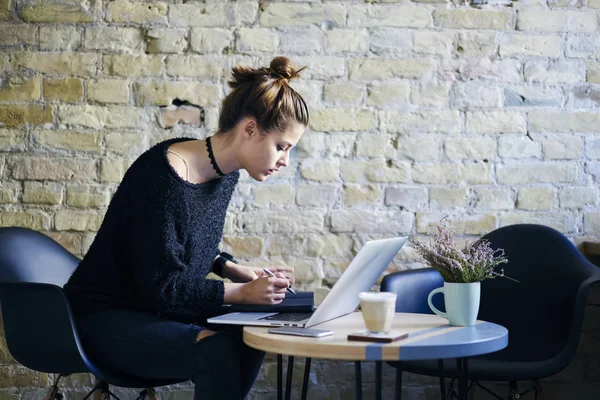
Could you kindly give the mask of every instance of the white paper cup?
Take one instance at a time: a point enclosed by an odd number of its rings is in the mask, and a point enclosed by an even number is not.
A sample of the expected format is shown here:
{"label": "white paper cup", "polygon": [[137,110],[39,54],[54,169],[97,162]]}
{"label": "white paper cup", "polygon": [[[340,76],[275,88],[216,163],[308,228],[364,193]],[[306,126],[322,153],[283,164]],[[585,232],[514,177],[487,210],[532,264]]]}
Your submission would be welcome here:
{"label": "white paper cup", "polygon": [[397,295],[393,293],[385,292],[361,292],[359,296],[362,314],[367,330],[371,333],[390,332],[395,312],[396,299]]}

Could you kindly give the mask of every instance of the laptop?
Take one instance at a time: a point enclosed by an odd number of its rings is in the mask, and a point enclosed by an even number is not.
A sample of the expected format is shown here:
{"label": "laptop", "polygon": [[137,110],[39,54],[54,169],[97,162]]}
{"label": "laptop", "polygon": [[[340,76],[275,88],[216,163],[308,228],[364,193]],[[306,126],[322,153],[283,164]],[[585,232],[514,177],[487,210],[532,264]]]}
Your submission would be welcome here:
{"label": "laptop", "polygon": [[285,312],[234,312],[207,319],[207,323],[221,324],[267,326],[291,326],[308,328],[353,312],[359,304],[359,293],[369,291],[407,240],[407,236],[387,239],[375,240],[366,242],[317,309],[313,313]]}

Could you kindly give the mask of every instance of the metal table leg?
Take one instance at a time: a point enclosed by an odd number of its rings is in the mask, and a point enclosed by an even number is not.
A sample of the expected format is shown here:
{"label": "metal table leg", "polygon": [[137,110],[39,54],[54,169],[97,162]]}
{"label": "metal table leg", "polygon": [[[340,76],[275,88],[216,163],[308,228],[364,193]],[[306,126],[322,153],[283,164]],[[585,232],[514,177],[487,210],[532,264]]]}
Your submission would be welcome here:
{"label": "metal table leg", "polygon": [[395,389],[395,400],[401,400],[402,396],[402,375],[403,373],[399,366],[396,368]]}
{"label": "metal table leg", "polygon": [[306,400],[307,396],[308,383],[311,365],[311,358],[306,358],[305,365],[304,375],[302,388],[301,399],[302,400]]}
{"label": "metal table leg", "polygon": [[375,365],[376,369],[375,392],[375,399],[378,400],[382,400],[382,362],[380,361],[376,361]]}
{"label": "metal table leg", "polygon": [[281,354],[277,354],[277,400],[281,400],[283,399],[282,392],[282,356]]}
{"label": "metal table leg", "polygon": [[361,362],[356,360],[355,365],[355,399],[358,400],[362,400],[362,379],[361,366]]}
{"label": "metal table leg", "polygon": [[285,400],[290,400],[291,396],[292,377],[293,371],[294,356],[288,356],[288,361],[286,379],[286,381]]}
{"label": "metal table leg", "polygon": [[439,359],[438,362],[439,376],[440,382],[441,400],[446,400],[446,394],[445,381],[444,372],[443,359]]}
{"label": "metal table leg", "polygon": [[467,358],[458,358],[457,361],[458,392],[458,396],[459,400],[467,400],[468,382],[467,384],[468,379],[467,366]]}

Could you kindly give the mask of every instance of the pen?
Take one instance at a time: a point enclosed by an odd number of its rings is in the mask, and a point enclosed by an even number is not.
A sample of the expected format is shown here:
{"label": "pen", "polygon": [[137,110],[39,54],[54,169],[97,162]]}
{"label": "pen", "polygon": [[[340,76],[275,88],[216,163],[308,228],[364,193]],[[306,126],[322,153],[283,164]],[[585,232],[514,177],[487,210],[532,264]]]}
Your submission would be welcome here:
{"label": "pen", "polygon": [[[275,276],[271,271],[266,268],[263,268],[263,271],[268,275],[272,277],[276,277]],[[290,286],[286,289],[293,294],[297,294],[296,293]]]}

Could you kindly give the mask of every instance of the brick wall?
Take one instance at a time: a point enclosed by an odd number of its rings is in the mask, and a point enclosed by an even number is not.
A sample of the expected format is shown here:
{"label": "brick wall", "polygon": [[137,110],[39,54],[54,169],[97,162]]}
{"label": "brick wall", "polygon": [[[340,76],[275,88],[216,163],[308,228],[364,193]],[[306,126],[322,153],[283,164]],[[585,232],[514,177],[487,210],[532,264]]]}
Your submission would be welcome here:
{"label": "brick wall", "polygon": [[[289,167],[265,184],[256,184],[243,173],[227,218],[225,242],[230,251],[249,264],[282,263],[295,266],[300,288],[315,289],[321,298],[367,239],[411,233],[428,234],[430,224],[447,215],[449,224],[461,237],[472,238],[501,226],[522,222],[542,223],[557,228],[577,242],[595,237],[600,228],[599,188],[600,170],[600,71],[599,0],[556,0],[496,1],[475,8],[458,0],[409,0],[204,1],[0,0],[0,226],[20,225],[43,231],[80,256],[89,248],[110,199],[129,164],[150,145],[169,137],[188,136],[201,138],[214,131],[229,69],[240,62],[263,67],[276,55],[287,55],[299,66],[308,65],[302,79],[292,83],[311,106],[310,130],[300,142]],[[593,398],[600,373],[600,332],[597,297],[590,305],[578,356],[564,372],[546,381],[546,398]],[[0,339],[0,399],[39,399],[53,377],[29,371],[14,363]],[[315,361],[311,378],[311,399],[339,399],[352,397],[353,364]],[[405,380],[405,399],[436,398],[435,380],[409,375]],[[273,358],[268,358],[250,398],[269,397],[275,383]],[[197,121],[164,128],[165,113],[177,111],[177,98],[198,112]],[[69,378],[66,399],[78,398],[93,382],[89,374]],[[388,271],[424,266],[407,246]],[[164,390],[166,399],[192,399],[191,386],[183,385]],[[365,364],[365,388],[371,392],[373,364]],[[385,366],[386,396],[391,396],[392,370]]]}

